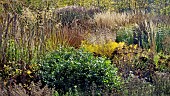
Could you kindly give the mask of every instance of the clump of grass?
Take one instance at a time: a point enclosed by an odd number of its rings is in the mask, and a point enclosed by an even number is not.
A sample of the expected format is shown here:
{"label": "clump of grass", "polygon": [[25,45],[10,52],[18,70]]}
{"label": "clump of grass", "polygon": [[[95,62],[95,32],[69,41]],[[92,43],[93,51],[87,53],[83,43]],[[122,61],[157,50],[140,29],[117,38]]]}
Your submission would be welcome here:
{"label": "clump of grass", "polygon": [[96,29],[92,29],[86,36],[85,34],[85,40],[92,44],[104,44],[110,42],[108,41],[113,41],[113,43],[116,39],[116,33],[112,32],[109,28],[94,28]]}
{"label": "clump of grass", "polygon": [[116,29],[120,27],[125,25],[125,24],[129,23],[129,19],[131,18],[131,15],[127,13],[113,13],[107,12],[105,13],[100,13],[95,15],[94,18],[94,19],[97,24],[97,26],[111,28],[112,29]]}
{"label": "clump of grass", "polygon": [[100,9],[98,8],[91,8],[87,9],[87,8],[79,6],[66,6],[68,7],[59,8],[54,12],[57,16],[56,21],[61,22],[62,25],[64,26],[68,25],[66,26],[70,26],[74,21],[75,20],[79,19],[80,20],[88,20],[93,17],[93,16],[95,13],[99,13],[100,11]]}
{"label": "clump of grass", "polygon": [[165,53],[170,54],[170,37],[169,39],[170,36],[166,36],[163,42],[163,44],[164,48],[163,48]]}

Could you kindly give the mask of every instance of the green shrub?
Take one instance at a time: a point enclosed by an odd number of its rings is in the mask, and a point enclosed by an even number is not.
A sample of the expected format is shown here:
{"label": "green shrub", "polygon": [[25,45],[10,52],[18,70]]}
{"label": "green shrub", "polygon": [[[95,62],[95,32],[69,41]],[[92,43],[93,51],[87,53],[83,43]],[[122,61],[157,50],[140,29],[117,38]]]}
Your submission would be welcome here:
{"label": "green shrub", "polygon": [[88,90],[91,85],[95,83],[99,89],[102,88],[108,88],[106,89],[116,88],[116,90],[120,88],[121,83],[121,79],[120,78],[117,74],[117,68],[116,68],[110,64],[111,62],[105,58],[99,57],[101,58],[94,57],[92,53],[85,52],[83,49],[65,48],[60,48],[60,49],[54,52],[50,53],[45,56],[43,60],[41,60],[40,71],[39,71],[41,78],[42,82],[48,85],[50,86],[48,87],[55,87],[57,91],[58,90],[61,90],[58,92],[68,92],[70,88],[74,88],[74,86],[76,86],[82,90],[84,92],[83,90]]}
{"label": "green shrub", "polygon": [[133,44],[133,38],[134,40],[133,35],[133,29],[130,25],[130,27],[125,27],[119,30],[118,30],[116,38],[117,43],[118,42],[124,42],[130,45],[131,44]]}
{"label": "green shrub", "polygon": [[167,27],[164,25],[159,25],[156,31],[157,32],[155,37],[156,47],[156,51],[159,52],[163,52],[167,54],[170,54],[169,51],[170,48],[169,43],[169,39],[168,39],[170,36],[170,27],[169,26]]}
{"label": "green shrub", "polygon": [[153,60],[155,64],[158,71],[161,72],[170,72],[170,61],[169,63],[170,59],[170,55],[166,55],[161,53],[159,53],[155,55],[154,56]]}

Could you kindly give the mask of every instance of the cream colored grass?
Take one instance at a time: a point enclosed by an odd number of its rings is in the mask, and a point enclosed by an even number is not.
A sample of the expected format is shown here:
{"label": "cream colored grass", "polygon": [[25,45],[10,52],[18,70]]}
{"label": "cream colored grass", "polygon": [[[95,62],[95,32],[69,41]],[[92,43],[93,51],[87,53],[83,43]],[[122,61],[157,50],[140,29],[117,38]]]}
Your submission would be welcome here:
{"label": "cream colored grass", "polygon": [[116,29],[129,23],[129,21],[132,16],[133,15],[131,15],[128,13],[113,13],[107,12],[105,13],[100,13],[95,15],[94,18],[94,19],[97,24],[97,26],[111,28],[112,29]]}

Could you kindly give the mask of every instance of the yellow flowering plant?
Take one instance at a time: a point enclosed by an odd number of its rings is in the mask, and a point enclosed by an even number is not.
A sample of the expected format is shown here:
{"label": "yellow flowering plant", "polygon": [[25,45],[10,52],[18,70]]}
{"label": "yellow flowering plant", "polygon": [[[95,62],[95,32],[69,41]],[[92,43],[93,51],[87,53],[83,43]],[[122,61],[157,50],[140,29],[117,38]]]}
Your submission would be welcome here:
{"label": "yellow flowering plant", "polygon": [[95,53],[95,54],[103,56],[110,57],[112,56],[112,52],[117,48],[121,48],[126,44],[123,42],[119,42],[119,43],[111,41],[108,42],[104,44],[91,44],[86,41],[83,41],[81,46],[86,50],[90,52]]}

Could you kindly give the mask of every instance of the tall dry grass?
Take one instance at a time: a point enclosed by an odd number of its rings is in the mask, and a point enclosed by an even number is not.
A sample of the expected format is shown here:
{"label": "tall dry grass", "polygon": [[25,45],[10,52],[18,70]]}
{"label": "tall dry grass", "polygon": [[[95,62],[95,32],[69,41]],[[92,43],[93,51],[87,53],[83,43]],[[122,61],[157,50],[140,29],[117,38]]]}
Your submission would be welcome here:
{"label": "tall dry grass", "polygon": [[94,19],[98,26],[103,27],[107,27],[112,29],[116,29],[122,26],[125,26],[125,24],[129,24],[129,19],[133,16],[127,13],[113,13],[107,12],[105,13],[100,13],[95,15],[94,18]]}
{"label": "tall dry grass", "polygon": [[[164,49],[161,46],[162,43],[165,36],[166,35],[169,37],[167,30],[165,30],[163,29],[167,27],[165,26],[170,26],[168,20],[169,22],[170,18],[168,16],[160,15],[158,16],[153,14],[145,13],[142,11],[138,11],[134,12],[130,12],[118,13],[114,13],[106,12],[97,14],[94,16],[94,20],[99,28],[106,28],[111,29],[112,34],[114,34],[115,35],[111,37],[113,38],[117,36],[116,35],[119,29],[125,28],[130,26],[133,27],[133,43],[138,45],[143,48],[149,48],[155,51],[156,52],[161,52],[159,51]],[[158,30],[161,30],[160,29],[165,31],[163,32]],[[158,36],[162,36],[161,35],[163,36],[159,38]],[[109,36],[111,35],[108,35],[105,37]],[[104,33],[107,34],[107,32]],[[121,39],[123,39],[122,37]]]}
{"label": "tall dry grass", "polygon": [[[8,65],[10,66],[17,65],[17,68],[21,69],[21,68],[25,68],[25,70],[27,69],[29,65],[36,63],[46,52],[57,50],[58,46],[66,46],[64,47],[72,46],[77,48],[81,45],[81,41],[84,40],[85,33],[89,30],[88,24],[85,23],[87,22],[80,19],[71,23],[71,29],[70,27],[66,25],[66,26],[61,25],[61,23],[56,21],[57,15],[54,11],[57,9],[51,8],[45,8],[44,10],[44,7],[40,9],[38,7],[36,10],[32,10],[32,9],[28,7],[22,6],[22,13],[16,13],[19,11],[17,11],[15,6],[11,3],[7,4],[9,8],[7,9],[6,10],[4,6],[4,11],[1,12],[0,19],[0,67],[1,71],[4,71],[4,66]],[[12,70],[15,70],[16,68],[12,68]],[[14,9],[16,10],[11,10]]]}
{"label": "tall dry grass", "polygon": [[[53,9],[33,10],[30,9],[26,7],[23,7],[22,14],[17,13],[14,9],[12,13],[11,10],[2,11],[0,15],[0,54],[0,76],[2,77],[0,80],[9,79],[7,80],[12,79],[18,77],[15,75],[22,75],[26,73],[23,73],[28,71],[26,70],[33,70],[35,69],[33,68],[38,66],[38,60],[42,58],[45,53],[56,50],[60,46],[66,46],[64,47],[70,46],[79,47],[80,44],[82,39],[83,39],[81,35],[81,30],[69,29],[67,27],[61,28],[60,23],[59,25],[56,21],[56,14],[52,13],[55,11]],[[16,70],[22,70],[22,72],[17,73],[19,72]],[[25,79],[24,82],[20,82],[25,83]]]}

